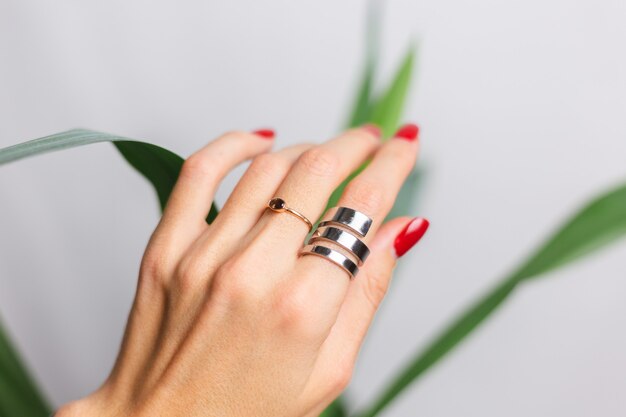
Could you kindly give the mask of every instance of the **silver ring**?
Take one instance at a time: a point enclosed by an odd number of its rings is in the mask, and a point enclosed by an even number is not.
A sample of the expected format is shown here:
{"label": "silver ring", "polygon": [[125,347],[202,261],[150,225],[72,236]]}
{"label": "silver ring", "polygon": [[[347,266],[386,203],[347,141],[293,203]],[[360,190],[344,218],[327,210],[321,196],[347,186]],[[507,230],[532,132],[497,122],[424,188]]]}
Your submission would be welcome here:
{"label": "silver ring", "polygon": [[308,243],[313,243],[319,240],[321,240],[333,242],[339,245],[354,255],[357,260],[358,265],[361,266],[368,256],[370,251],[367,245],[350,232],[333,226],[323,226],[324,230],[320,233],[320,227],[316,228],[316,234],[309,239]]}
{"label": "silver ring", "polygon": [[309,244],[302,248],[300,254],[301,256],[308,255],[312,255],[324,258],[338,265],[348,273],[351,279],[358,273],[359,269],[355,263],[339,252],[324,246]]}
{"label": "silver ring", "polygon": [[360,236],[364,238],[370,228],[372,223],[372,219],[363,213],[347,207],[332,207],[324,216],[324,220],[319,223],[318,227],[321,227],[333,224],[338,224],[351,230]]}

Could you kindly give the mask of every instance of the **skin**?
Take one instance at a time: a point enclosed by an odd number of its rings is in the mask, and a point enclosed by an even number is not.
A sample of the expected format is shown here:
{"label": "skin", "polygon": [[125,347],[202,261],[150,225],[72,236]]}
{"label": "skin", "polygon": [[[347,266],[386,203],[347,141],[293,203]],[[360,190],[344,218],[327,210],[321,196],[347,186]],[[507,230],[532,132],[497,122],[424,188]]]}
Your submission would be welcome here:
{"label": "skin", "polygon": [[[392,241],[411,219],[403,216],[381,224],[391,208],[401,186],[415,164],[419,142],[395,138],[383,143],[370,131],[358,127],[320,145],[303,144],[272,152],[273,140],[243,132],[230,132],[211,142],[187,159],[162,217],[147,246],[142,262],[134,301],[119,354],[111,374],[98,390],[84,398],[65,405],[57,413],[57,417],[230,416],[316,416],[341,393],[349,382],[357,355],[370,323],[388,287],[396,259]],[[354,170],[371,157],[370,165],[349,183],[338,205],[360,210],[374,219],[372,227],[364,240],[372,251],[355,280],[350,280],[346,272],[334,264],[316,256],[297,256],[309,229],[304,222],[291,215],[264,209],[268,199],[277,196],[312,220],[319,218],[332,191]],[[253,160],[212,225],[204,222],[219,183],[231,169],[247,159]]]}

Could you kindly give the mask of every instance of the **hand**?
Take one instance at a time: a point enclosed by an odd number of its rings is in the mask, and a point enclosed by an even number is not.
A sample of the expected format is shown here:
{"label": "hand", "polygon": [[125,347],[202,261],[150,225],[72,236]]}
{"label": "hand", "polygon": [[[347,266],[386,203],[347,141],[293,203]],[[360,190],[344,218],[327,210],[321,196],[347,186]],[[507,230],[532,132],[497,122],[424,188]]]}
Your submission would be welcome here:
{"label": "hand", "polygon": [[[186,161],[160,221],[149,242],[141,264],[137,291],[118,358],[109,377],[95,393],[61,408],[56,416],[180,416],[193,417],[268,416],[317,416],[348,384],[356,357],[371,320],[386,291],[397,258],[418,241],[428,226],[426,219],[401,217],[381,224],[391,208],[401,186],[414,165],[418,149],[417,126],[407,125],[383,145],[374,125],[351,130],[321,145],[301,144],[272,153],[273,131],[227,133],[197,152]],[[373,219],[372,227],[364,239],[372,251],[354,280],[338,265],[316,256],[297,256],[309,229],[303,221],[294,216],[265,209],[269,199],[278,196],[314,222],[322,213],[333,190],[369,157],[372,162],[347,186],[338,204],[361,211]],[[235,166],[250,158],[252,162],[211,226],[204,222],[215,193],[223,177]]]}

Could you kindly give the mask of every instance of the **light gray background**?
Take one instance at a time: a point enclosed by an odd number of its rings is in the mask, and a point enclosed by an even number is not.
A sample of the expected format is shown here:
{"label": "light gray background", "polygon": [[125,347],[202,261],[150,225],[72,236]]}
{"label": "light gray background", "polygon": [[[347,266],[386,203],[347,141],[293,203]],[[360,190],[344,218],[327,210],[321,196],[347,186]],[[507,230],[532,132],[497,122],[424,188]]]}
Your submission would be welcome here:
{"label": "light gray background", "polygon": [[[626,179],[626,3],[621,0],[427,1],[389,0],[384,15],[381,77],[384,82],[413,37],[419,42],[419,69],[406,116],[422,125],[422,162],[429,173],[415,214],[429,216],[433,225],[422,244],[402,262],[392,290],[362,352],[349,396],[356,406],[365,404],[404,361],[460,309],[502,277],[572,210],[593,194]],[[149,140],[186,155],[227,129],[272,126],[278,130],[277,147],[303,140],[321,141],[336,132],[344,121],[362,59],[365,6],[364,1],[128,1],[44,1],[5,0],[0,3],[0,147],[78,126]],[[0,311],[22,353],[56,405],[88,393],[102,381],[112,365],[133,294],[141,252],[159,216],[153,191],[106,143],[34,158],[0,168]],[[385,416],[626,416],[626,243],[525,286],[500,311],[386,412]],[[241,166],[221,188],[218,201],[223,201],[242,171]]]}

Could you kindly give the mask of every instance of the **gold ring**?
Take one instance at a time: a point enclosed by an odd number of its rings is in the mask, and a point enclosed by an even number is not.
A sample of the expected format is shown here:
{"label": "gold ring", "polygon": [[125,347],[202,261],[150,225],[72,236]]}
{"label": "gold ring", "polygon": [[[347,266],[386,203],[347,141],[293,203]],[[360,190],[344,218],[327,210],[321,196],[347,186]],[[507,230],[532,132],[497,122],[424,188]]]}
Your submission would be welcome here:
{"label": "gold ring", "polygon": [[285,201],[280,198],[277,197],[273,198],[267,203],[267,207],[276,212],[287,212],[295,216],[300,219],[307,224],[309,229],[309,233],[313,228],[313,224],[304,215],[293,209],[287,206]]}

